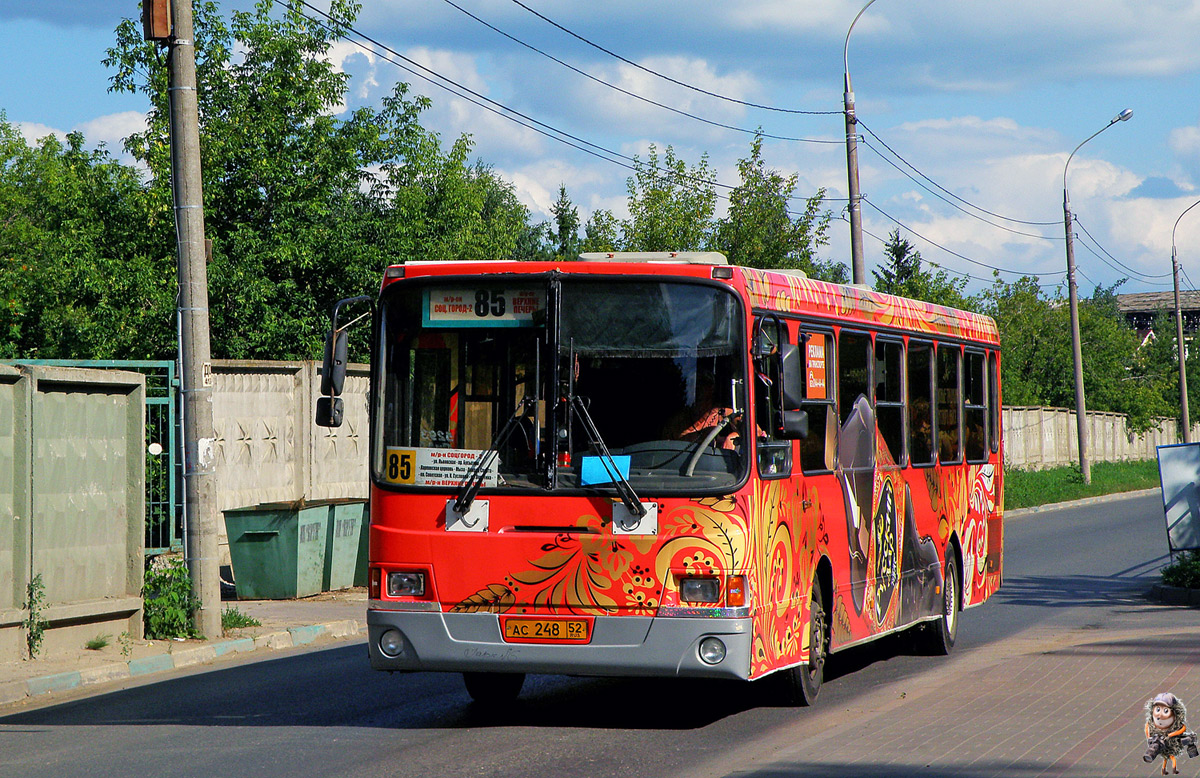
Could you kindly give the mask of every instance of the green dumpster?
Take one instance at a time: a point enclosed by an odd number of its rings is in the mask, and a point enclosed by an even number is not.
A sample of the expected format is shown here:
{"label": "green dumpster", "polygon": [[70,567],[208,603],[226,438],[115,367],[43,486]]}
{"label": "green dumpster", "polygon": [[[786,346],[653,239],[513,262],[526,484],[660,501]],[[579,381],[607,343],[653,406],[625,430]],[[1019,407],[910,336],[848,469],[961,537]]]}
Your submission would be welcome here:
{"label": "green dumpster", "polygon": [[332,506],[325,505],[300,509],[290,507],[229,510],[224,512],[231,560],[238,599],[289,599],[313,595],[323,591],[328,517]]}
{"label": "green dumpster", "polygon": [[365,554],[367,511],[364,501],[331,505],[329,510],[326,546],[326,563],[324,589],[331,591],[365,585],[366,577],[366,559]]}

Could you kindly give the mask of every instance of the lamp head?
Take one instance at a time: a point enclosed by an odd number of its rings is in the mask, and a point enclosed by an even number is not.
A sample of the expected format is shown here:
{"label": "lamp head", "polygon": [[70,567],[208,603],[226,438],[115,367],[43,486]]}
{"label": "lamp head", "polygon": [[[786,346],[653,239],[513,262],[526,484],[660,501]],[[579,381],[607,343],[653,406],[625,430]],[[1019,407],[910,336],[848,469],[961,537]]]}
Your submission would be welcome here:
{"label": "lamp head", "polygon": [[1132,117],[1133,113],[1132,109],[1126,108],[1119,113],[1112,121],[1111,123],[1114,123],[1118,121],[1126,121]]}

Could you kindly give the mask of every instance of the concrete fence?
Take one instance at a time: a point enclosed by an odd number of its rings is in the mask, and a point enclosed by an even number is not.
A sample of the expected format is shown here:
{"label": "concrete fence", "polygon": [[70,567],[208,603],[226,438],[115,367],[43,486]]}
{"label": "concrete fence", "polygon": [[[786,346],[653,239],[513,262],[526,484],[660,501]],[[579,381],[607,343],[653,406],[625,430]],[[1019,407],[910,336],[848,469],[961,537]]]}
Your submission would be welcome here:
{"label": "concrete fence", "polygon": [[[128,632],[131,637],[142,637],[145,387],[143,375],[128,372],[40,366],[0,367],[0,661],[15,661],[26,653],[26,629],[32,603],[35,616],[49,623],[41,648],[48,654],[82,647],[91,638]],[[40,575],[44,590],[43,599],[30,603],[29,583]]]}
{"label": "concrete fence", "polygon": [[[344,385],[345,411],[343,426],[334,430],[314,425],[316,399],[319,395],[321,363],[309,361],[291,362],[218,360],[213,362],[213,401],[217,506],[219,511],[330,502],[365,501],[368,496],[367,448],[369,427],[367,402],[369,366],[351,365]],[[221,565],[230,565],[227,537],[221,520]]]}
{"label": "concrete fence", "polygon": [[[1006,467],[1035,470],[1078,463],[1078,436],[1075,412],[1067,409],[1039,407],[1004,407],[1002,415]],[[1089,459],[1093,462],[1111,462],[1156,459],[1156,446],[1182,443],[1178,425],[1174,419],[1162,418],[1157,428],[1135,435],[1127,432],[1124,414],[1102,412],[1086,412]],[[1197,429],[1194,425],[1192,439],[1197,439]]]}

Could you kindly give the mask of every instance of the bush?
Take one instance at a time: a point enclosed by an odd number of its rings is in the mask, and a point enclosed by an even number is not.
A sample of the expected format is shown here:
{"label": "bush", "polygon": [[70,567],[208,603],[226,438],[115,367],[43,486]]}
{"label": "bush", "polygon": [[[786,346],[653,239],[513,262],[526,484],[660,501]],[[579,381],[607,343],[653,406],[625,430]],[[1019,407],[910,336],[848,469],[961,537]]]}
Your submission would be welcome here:
{"label": "bush", "polygon": [[1164,585],[1194,589],[1200,589],[1200,552],[1183,552],[1162,570],[1162,580]]}
{"label": "bush", "polygon": [[257,619],[249,615],[242,612],[236,607],[230,606],[222,611],[222,630],[226,632],[231,630],[243,628],[261,626],[261,622]]}
{"label": "bush", "polygon": [[165,561],[154,560],[147,571],[143,588],[145,633],[147,638],[157,639],[199,637],[191,619],[201,603],[194,595],[186,566],[182,558],[176,557]]}

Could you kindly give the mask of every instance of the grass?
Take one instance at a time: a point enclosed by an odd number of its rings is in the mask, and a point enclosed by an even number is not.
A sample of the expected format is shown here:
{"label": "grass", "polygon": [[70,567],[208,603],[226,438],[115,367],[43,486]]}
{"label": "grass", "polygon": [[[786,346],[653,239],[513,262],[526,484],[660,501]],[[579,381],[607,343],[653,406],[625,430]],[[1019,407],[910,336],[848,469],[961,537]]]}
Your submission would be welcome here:
{"label": "grass", "polygon": [[99,635],[89,640],[85,644],[85,648],[89,650],[98,651],[109,645],[110,639],[109,641],[110,635],[104,634],[106,635]]}
{"label": "grass", "polygon": [[1006,469],[1004,475],[1004,504],[1006,511],[1115,493],[1161,487],[1156,459],[1129,462],[1109,463],[1104,462],[1092,464],[1092,481],[1090,485],[1083,482],[1081,471],[1075,465],[1036,471]]}
{"label": "grass", "polygon": [[261,622],[255,618],[244,613],[235,607],[231,606],[222,610],[221,618],[222,630],[226,632],[235,629],[260,626]]}

